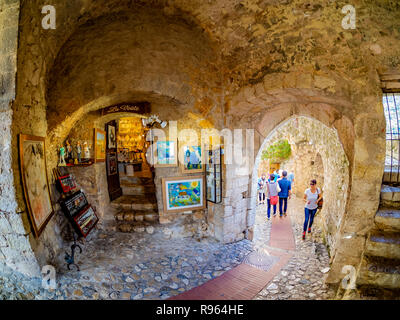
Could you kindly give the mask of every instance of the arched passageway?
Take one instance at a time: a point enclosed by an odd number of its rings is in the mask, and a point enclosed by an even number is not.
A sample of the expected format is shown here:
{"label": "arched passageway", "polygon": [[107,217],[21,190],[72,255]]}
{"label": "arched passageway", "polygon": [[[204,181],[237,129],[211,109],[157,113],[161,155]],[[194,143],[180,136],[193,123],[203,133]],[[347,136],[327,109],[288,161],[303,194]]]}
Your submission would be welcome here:
{"label": "arched passageway", "polygon": [[[269,133],[261,146],[256,159],[252,177],[253,188],[252,198],[253,203],[251,207],[256,209],[257,193],[258,166],[260,165],[262,152],[267,146],[283,139],[287,139],[291,145],[296,146],[294,149],[294,157],[302,157],[295,160],[303,163],[292,167],[294,173],[296,189],[296,195],[301,198],[311,179],[317,179],[317,185],[324,191],[324,205],[319,217],[327,245],[330,251],[330,255],[334,256],[336,248],[337,236],[342,220],[345,214],[347,199],[349,192],[349,162],[343,148],[335,129],[329,128],[318,120],[307,117],[299,116],[294,116],[281,123]],[[307,156],[311,152],[312,157],[302,156],[301,152],[305,152]],[[318,161],[321,161],[319,169],[313,168],[318,165]],[[306,148],[298,148],[302,144],[306,144]],[[323,168],[323,172],[317,171]],[[281,169],[290,169],[284,167]]]}
{"label": "arched passageway", "polygon": [[[72,131],[85,127],[85,121],[95,128],[105,124],[91,117],[100,109],[120,103],[149,102],[153,108],[146,116],[156,113],[164,120],[177,121],[179,129],[248,129],[254,132],[254,144],[256,153],[268,135],[280,124],[295,116],[317,119],[330,130],[335,130],[343,150],[333,156],[334,160],[343,151],[348,160],[348,173],[332,174],[329,151],[321,147],[312,151],[320,154],[324,169],[324,186],[338,186],[342,176],[347,176],[342,184],[348,192],[343,202],[335,203],[334,190],[330,191],[326,199],[323,219],[332,262],[327,282],[338,285],[343,277],[341,270],[344,265],[352,265],[358,270],[379,203],[385,151],[384,118],[381,102],[380,76],[393,68],[398,68],[398,38],[394,26],[398,23],[398,4],[388,0],[383,4],[365,0],[358,15],[363,24],[356,30],[344,30],[338,20],[338,6],[322,6],[302,1],[272,5],[267,1],[257,3],[243,2],[162,0],[146,1],[117,0],[49,1],[57,7],[57,29],[49,30],[42,27],[41,1],[13,1],[0,2],[0,117],[1,121],[0,140],[1,153],[0,164],[0,260],[15,270],[31,277],[38,277],[42,266],[56,263],[67,245],[63,238],[58,195],[50,181],[51,197],[56,212],[40,236],[34,235],[23,189],[19,163],[18,134],[45,137],[47,168],[50,177],[58,161],[58,148]],[[194,231],[201,236],[205,230],[209,237],[222,243],[235,243],[232,247],[243,246],[245,250],[234,251],[238,256],[247,250],[247,240],[239,242],[251,234],[255,216],[252,168],[257,154],[249,154],[250,172],[235,165],[223,165],[221,203],[207,203],[206,209],[196,210],[177,215],[159,211],[160,222],[169,223],[180,219],[189,221],[175,231],[192,235],[196,225],[205,227]],[[182,176],[181,169],[175,167],[155,169],[156,192],[158,208],[162,208],[161,178]],[[92,167],[94,176],[106,169],[98,164]],[[169,258],[164,261],[170,269],[180,262]],[[131,254],[125,247],[114,256]],[[230,259],[232,267],[236,258],[222,255],[220,260]],[[205,279],[215,275],[204,267]],[[101,234],[116,245],[120,240]],[[102,195],[93,185],[93,194]],[[96,243],[103,248],[100,237]],[[335,193],[347,193],[338,188]],[[132,247],[135,242],[125,239]]]}

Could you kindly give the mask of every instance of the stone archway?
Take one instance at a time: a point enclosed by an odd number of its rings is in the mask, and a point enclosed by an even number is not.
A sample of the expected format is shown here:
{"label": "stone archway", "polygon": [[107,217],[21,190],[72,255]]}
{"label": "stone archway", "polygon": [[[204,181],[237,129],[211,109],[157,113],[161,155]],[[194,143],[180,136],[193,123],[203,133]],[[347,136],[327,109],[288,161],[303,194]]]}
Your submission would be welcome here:
{"label": "stone archway", "polygon": [[[252,182],[251,207],[253,211],[248,214],[255,215],[256,197],[257,170],[260,162],[262,152],[266,146],[282,139],[287,139],[290,144],[294,145],[305,141],[313,144],[315,150],[320,156],[322,160],[324,170],[323,174],[324,178],[324,208],[322,209],[323,227],[326,237],[326,242],[330,249],[331,256],[335,255],[337,243],[337,236],[343,218],[345,213],[349,188],[349,162],[343,148],[335,129],[329,128],[319,121],[308,117],[300,116],[293,116],[282,122],[269,133],[260,148],[256,158],[252,176]],[[307,189],[307,185],[297,187]]]}
{"label": "stone archway", "polygon": [[[331,269],[328,276],[327,282],[337,284],[343,276],[341,272],[343,266],[348,264],[353,266],[357,269],[360,265],[366,238],[370,229],[374,226],[374,217],[379,204],[380,189],[383,172],[382,158],[384,154],[384,130],[385,124],[380,99],[372,95],[367,94],[361,99],[355,101],[340,89],[342,85],[328,75],[320,72],[312,74],[294,72],[285,74],[270,74],[265,77],[262,82],[240,89],[227,103],[227,108],[232,110],[229,117],[231,123],[242,127],[255,128],[257,138],[255,142],[256,151],[261,146],[266,136],[278,125],[293,115],[305,116],[317,119],[328,127],[336,129],[349,163],[349,192],[346,210],[336,235],[337,249],[336,253],[331,260]],[[254,225],[253,202],[249,198],[248,206],[247,227]],[[366,105],[371,106],[376,106],[375,110],[365,108]],[[353,113],[356,108],[360,113]],[[253,190],[248,189],[249,196]]]}

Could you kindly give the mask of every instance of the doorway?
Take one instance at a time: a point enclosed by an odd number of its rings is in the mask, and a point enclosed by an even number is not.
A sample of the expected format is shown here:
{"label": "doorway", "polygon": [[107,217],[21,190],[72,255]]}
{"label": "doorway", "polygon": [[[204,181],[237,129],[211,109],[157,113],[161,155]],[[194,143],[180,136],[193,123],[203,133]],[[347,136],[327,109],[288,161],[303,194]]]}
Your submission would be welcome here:
{"label": "doorway", "polygon": [[117,221],[117,229],[124,232],[131,232],[153,223],[158,222],[158,210],[155,185],[151,168],[146,159],[146,151],[148,147],[148,143],[145,138],[148,129],[142,125],[142,118],[133,116],[120,118],[114,122],[117,128],[116,135],[116,148],[118,172],[117,179],[114,183],[120,187],[120,197],[112,199],[111,205],[115,208],[115,217]]}

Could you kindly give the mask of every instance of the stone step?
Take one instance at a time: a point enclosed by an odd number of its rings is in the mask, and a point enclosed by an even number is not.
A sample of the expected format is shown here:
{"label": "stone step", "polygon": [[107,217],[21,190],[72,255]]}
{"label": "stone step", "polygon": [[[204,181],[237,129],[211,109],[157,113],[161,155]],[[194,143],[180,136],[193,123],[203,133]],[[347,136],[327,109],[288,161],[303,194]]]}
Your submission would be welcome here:
{"label": "stone step", "polygon": [[400,208],[400,188],[386,185],[382,185],[381,192],[381,204],[385,207],[396,208]]}
{"label": "stone step", "polygon": [[147,210],[149,211],[123,211],[119,212],[115,215],[115,219],[120,222],[124,221],[125,222],[144,222],[142,221],[149,222],[157,222],[158,220],[158,212],[151,210]]}
{"label": "stone step", "polygon": [[365,255],[370,256],[387,258],[392,259],[400,259],[400,234],[393,232],[385,232],[377,230],[372,231],[368,239],[366,247]]}
{"label": "stone step", "polygon": [[387,208],[380,208],[377,212],[375,218],[375,223],[378,228],[382,230],[393,231],[400,231],[400,210]]}
{"label": "stone step", "polygon": [[383,177],[383,182],[386,183],[396,183],[400,182],[400,175],[399,168],[396,164],[392,169],[390,167],[385,169]]}
{"label": "stone step", "polygon": [[364,300],[400,300],[400,289],[392,289],[380,288],[370,285],[360,285],[356,287],[360,293],[361,298]]}
{"label": "stone step", "polygon": [[132,184],[141,185],[154,184],[153,179],[150,177],[146,177],[128,176],[120,176],[120,184],[123,185],[127,185]]}
{"label": "stone step", "polygon": [[147,193],[155,193],[155,186],[153,185],[145,186],[141,185],[137,185],[127,186],[121,185],[123,195],[143,195]]}
{"label": "stone step", "polygon": [[357,286],[366,286],[382,288],[391,289],[400,289],[400,260],[392,259],[385,259],[377,257],[364,257],[361,266],[359,275],[357,279]]}
{"label": "stone step", "polygon": [[153,225],[149,223],[122,223],[117,226],[117,230],[121,232],[143,232],[154,233],[155,229],[154,225]]}
{"label": "stone step", "polygon": [[111,202],[111,206],[116,209],[121,210],[157,210],[157,203],[156,198],[154,193],[150,194],[138,195],[124,195],[115,200]]}
{"label": "stone step", "polygon": [[156,231],[158,224],[146,222],[136,222],[134,223],[122,223],[117,226],[117,230],[121,232],[127,233],[134,232],[146,232],[150,234],[154,233]]}

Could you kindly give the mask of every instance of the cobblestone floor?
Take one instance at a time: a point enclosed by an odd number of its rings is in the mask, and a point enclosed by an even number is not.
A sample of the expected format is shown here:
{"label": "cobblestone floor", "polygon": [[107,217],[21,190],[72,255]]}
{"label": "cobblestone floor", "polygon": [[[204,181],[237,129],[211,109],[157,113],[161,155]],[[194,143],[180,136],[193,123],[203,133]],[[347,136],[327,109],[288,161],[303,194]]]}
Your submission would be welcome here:
{"label": "cobblestone floor", "polygon": [[145,232],[128,234],[109,231],[98,231],[82,247],[84,252],[76,255],[76,260],[80,267],[80,272],[68,271],[63,261],[57,272],[57,290],[43,290],[40,278],[29,279],[5,267],[0,277],[0,299],[148,299],[165,299],[200,285],[218,276],[239,264],[252,250],[252,243],[246,239],[237,243],[223,245],[207,238],[200,242],[190,238],[166,240],[161,228],[156,228],[152,235]]}
{"label": "cobblestone floor", "polygon": [[[68,271],[60,255],[60,265],[57,269],[57,288],[53,290],[44,289],[39,278],[27,278],[5,267],[0,267],[0,299],[55,299],[59,300],[106,299],[165,299],[200,285],[241,263],[251,251],[268,249],[271,222],[267,222],[265,206],[260,206],[256,217],[255,238],[253,242],[247,240],[225,245],[206,238],[200,242],[190,238],[180,239],[166,239],[161,228],[155,228],[153,235],[145,232],[128,234],[102,230],[96,231],[82,247],[84,252],[76,255],[76,260],[80,267],[80,272]],[[289,202],[290,209],[288,213],[291,217],[296,241],[296,249],[292,258],[289,262],[264,290],[262,290],[254,299],[328,299],[334,296],[323,283],[324,274],[323,269],[328,267],[328,254],[316,227],[313,236],[305,241],[301,240],[301,228],[303,213],[301,201],[294,199]]]}
{"label": "cobblestone floor", "polygon": [[[313,231],[311,236],[307,235],[306,240],[302,240],[302,236],[304,217],[304,206],[302,200],[294,198],[289,200],[288,209],[288,216],[290,216],[296,244],[296,248],[290,261],[258,295],[253,299],[262,300],[301,300],[305,299],[310,300],[333,299],[336,293],[327,287],[324,282],[329,266],[329,258],[327,249],[323,243],[322,234],[319,225],[321,220],[317,215],[314,221]],[[271,222],[264,223],[267,221],[266,207],[260,206],[257,212],[254,245],[258,250],[269,249],[267,242],[263,239],[269,239],[271,226]],[[270,219],[279,219],[279,212],[276,217]]]}

